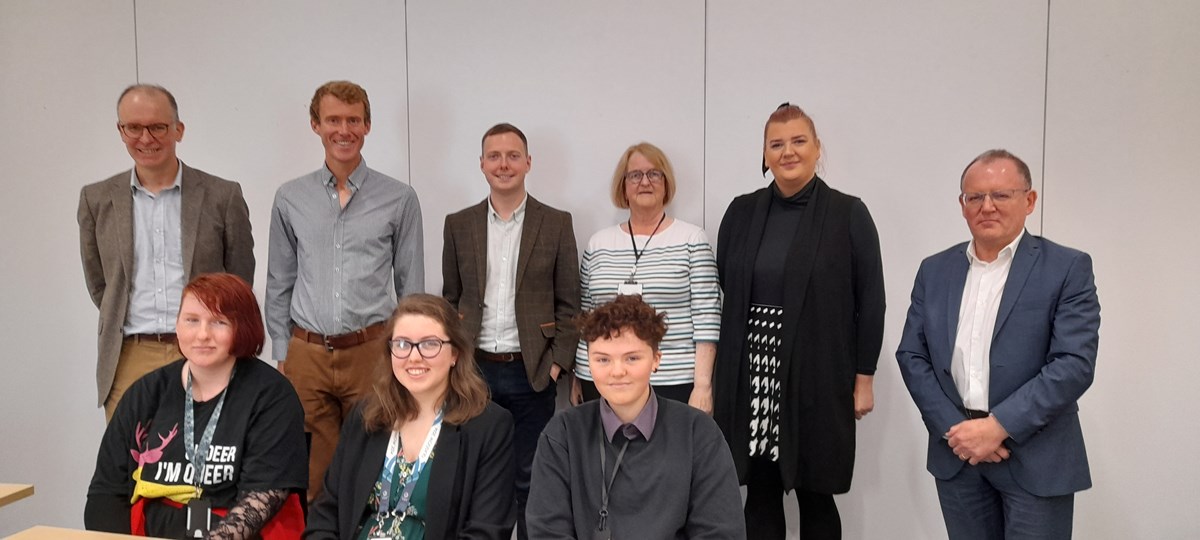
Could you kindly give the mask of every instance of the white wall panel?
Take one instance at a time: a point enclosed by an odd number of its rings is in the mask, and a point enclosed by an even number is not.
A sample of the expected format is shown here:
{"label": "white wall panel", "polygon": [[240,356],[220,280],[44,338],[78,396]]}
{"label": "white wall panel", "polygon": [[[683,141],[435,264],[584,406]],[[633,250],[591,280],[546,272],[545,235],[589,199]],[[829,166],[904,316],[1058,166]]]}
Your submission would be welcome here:
{"label": "white wall panel", "polygon": [[[884,342],[875,383],[876,411],[860,423],[854,487],[838,500],[847,538],[939,538],[945,535],[932,477],[924,470],[926,431],[901,379],[894,358],[917,265],[925,257],[970,237],[956,202],[959,174],[968,161],[987,148],[1006,147],[1026,159],[1035,170],[1040,169],[1047,9],[1044,3],[926,1],[901,3],[782,1],[709,2],[707,19],[706,226],[714,234],[732,197],[768,185],[760,173],[764,121],[785,100],[803,107],[814,119],[823,149],[824,179],[836,189],[861,197],[870,209],[880,233],[889,308]],[[795,517],[795,499],[788,497],[788,512]],[[1036,215],[1030,226],[1037,233]]]}
{"label": "white wall panel", "polygon": [[479,137],[490,125],[507,120],[527,131],[534,163],[528,186],[534,197],[574,213],[578,243],[624,216],[608,202],[608,184],[619,152],[643,139],[663,147],[677,168],[680,190],[670,213],[706,227],[713,240],[730,199],[767,184],[759,172],[763,121],[778,103],[792,100],[812,113],[824,146],[824,176],[832,186],[865,199],[881,232],[890,310],[876,385],[876,412],[861,423],[854,489],[839,499],[847,538],[945,538],[933,481],[924,468],[924,430],[892,360],[919,260],[968,236],[955,202],[958,174],[969,159],[986,148],[1005,146],[1030,162],[1042,198],[1029,230],[1094,254],[1104,318],[1097,381],[1081,403],[1096,487],[1076,497],[1076,538],[1191,538],[1200,533],[1195,511],[1200,474],[1188,451],[1200,441],[1189,415],[1199,341],[1192,307],[1200,297],[1195,235],[1200,223],[1189,203],[1198,196],[1190,152],[1200,141],[1199,5],[1190,0],[1169,0],[1149,6],[1128,0],[1032,2],[925,0],[904,3],[750,0],[742,2],[518,1],[207,2],[110,0],[0,1],[0,154],[11,204],[0,215],[0,337],[8,347],[0,359],[0,481],[36,483],[38,495],[0,510],[0,537],[36,524],[81,527],[84,497],[102,427],[102,415],[94,406],[96,310],[87,299],[78,257],[75,217],[79,188],[131,165],[115,129],[115,98],[134,80],[164,84],[177,94],[187,131],[179,153],[189,164],[242,183],[255,227],[259,298],[265,282],[269,212],[276,187],[321,165],[322,149],[305,112],[313,90],[328,79],[353,79],[371,92],[374,122],[364,152],[370,166],[414,185],[425,209],[427,290],[439,292],[443,216],[483,199],[488,189],[478,168]]}
{"label": "white wall panel", "polygon": [[1046,157],[1045,232],[1049,238],[1089,252],[1093,257],[1103,321],[1095,382],[1080,404],[1095,487],[1076,496],[1076,538],[1199,538],[1200,468],[1193,463],[1200,438],[1192,413],[1200,371],[1200,334],[1195,313],[1200,294],[1199,214],[1195,207],[1200,195],[1194,160],[1200,141],[1200,39],[1200,4],[1187,0],[1159,1],[1152,6],[1127,0],[1052,2]]}
{"label": "white wall panel", "polygon": [[443,216],[483,200],[489,189],[479,169],[480,136],[498,122],[511,122],[527,133],[533,165],[527,180],[527,190],[542,202],[571,212],[581,252],[591,234],[627,216],[609,203],[608,189],[618,157],[630,145],[643,140],[659,145],[673,162],[680,186],[669,213],[697,225],[703,222],[703,3],[682,0],[666,2],[411,2],[409,8],[412,176],[425,212],[428,289],[440,292]]}
{"label": "white wall panel", "polygon": [[269,220],[275,191],[282,183],[323,166],[324,154],[320,139],[311,129],[308,108],[315,89],[329,80],[346,79],[364,86],[372,105],[372,128],[362,152],[369,166],[402,181],[408,181],[407,138],[407,89],[404,3],[383,0],[259,2],[216,1],[190,2],[172,0],[137,3],[140,80],[164,85],[176,95],[187,130],[178,154],[190,165],[241,183],[249,207],[255,239],[256,270],[255,289],[261,297],[265,289]]}
{"label": "white wall panel", "polygon": [[132,9],[129,0],[79,0],[54,2],[0,1],[0,114],[5,129],[0,130],[0,162],[4,167],[5,209],[0,214],[0,341],[3,345],[0,368],[0,482],[35,483],[36,496],[0,509],[0,537],[38,524],[82,527],[83,504],[103,423],[103,414],[96,407],[95,373],[97,313],[84,286],[79,255],[76,215],[80,188],[129,167],[130,160],[117,131],[115,110],[117,94],[134,78]]}

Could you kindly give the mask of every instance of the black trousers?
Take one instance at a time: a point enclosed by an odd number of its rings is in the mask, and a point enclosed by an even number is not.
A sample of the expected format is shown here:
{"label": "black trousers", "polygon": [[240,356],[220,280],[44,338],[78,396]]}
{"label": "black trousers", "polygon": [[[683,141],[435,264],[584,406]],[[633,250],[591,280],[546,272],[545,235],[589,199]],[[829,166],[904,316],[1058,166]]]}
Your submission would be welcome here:
{"label": "black trousers", "polygon": [[[748,538],[766,540],[785,540],[787,533],[783,500],[784,492],[780,469],[777,463],[765,457],[752,457],[746,474],[747,498],[744,512]],[[832,495],[796,490],[799,512],[800,540],[841,540],[840,516]]]}

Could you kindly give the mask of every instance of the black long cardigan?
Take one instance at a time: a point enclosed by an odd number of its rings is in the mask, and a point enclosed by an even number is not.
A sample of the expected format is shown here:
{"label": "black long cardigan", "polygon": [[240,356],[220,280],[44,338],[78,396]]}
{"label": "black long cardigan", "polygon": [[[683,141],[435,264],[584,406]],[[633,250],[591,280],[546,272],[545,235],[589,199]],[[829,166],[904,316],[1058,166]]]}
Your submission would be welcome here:
{"label": "black long cardigan", "polygon": [[[853,395],[856,374],[874,374],[882,343],[885,302],[882,264],[877,230],[863,201],[833,189],[816,177],[814,191],[785,261],[783,341],[780,348],[782,392],[780,422],[779,461],[784,488],[823,493],[843,493],[849,490],[853,470],[855,442]],[[731,447],[740,482],[744,482],[749,457],[750,391],[746,341],[753,271],[771,201],[771,185],[737,198],[727,208],[718,236],[718,268],[725,299],[713,379],[715,417]]]}

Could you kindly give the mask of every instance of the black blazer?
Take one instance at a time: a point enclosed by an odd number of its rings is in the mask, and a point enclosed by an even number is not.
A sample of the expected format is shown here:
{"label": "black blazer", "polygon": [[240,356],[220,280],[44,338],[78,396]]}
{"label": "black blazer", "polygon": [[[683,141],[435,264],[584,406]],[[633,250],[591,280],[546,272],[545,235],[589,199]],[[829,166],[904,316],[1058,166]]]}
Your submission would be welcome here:
{"label": "black blazer", "polygon": [[[468,538],[508,540],[515,520],[513,501],[514,475],[512,448],[513,421],[509,412],[490,402],[483,413],[462,425],[444,424],[438,440],[431,469],[427,500],[429,517],[425,525],[427,540]],[[367,433],[363,426],[361,405],[345,421],[333,460],[325,478],[325,488],[310,508],[309,521],[303,537],[307,539],[339,539],[354,538],[367,510],[367,501],[382,467],[390,432]]]}
{"label": "black blazer", "polygon": [[[819,178],[814,178],[814,193],[785,259],[783,341],[779,349],[782,390],[779,459],[784,488],[826,493],[848,492],[854,464],[855,434],[853,395],[856,374],[874,374],[882,343],[885,301],[881,258],[877,230],[863,201],[830,188]],[[720,280],[725,296],[714,376],[714,418],[726,435],[740,477],[744,482],[748,459],[751,390],[749,384],[746,339],[754,269],[771,202],[771,186],[736,198],[729,206],[720,226],[717,257]]]}

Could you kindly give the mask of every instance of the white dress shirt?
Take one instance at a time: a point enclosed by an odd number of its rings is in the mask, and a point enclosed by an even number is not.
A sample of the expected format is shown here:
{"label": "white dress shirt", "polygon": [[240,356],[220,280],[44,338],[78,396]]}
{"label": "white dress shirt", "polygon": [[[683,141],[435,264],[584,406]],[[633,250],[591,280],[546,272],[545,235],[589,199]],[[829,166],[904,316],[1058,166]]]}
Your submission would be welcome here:
{"label": "white dress shirt", "polygon": [[1023,230],[1012,242],[1000,250],[996,259],[991,262],[982,261],[976,256],[974,239],[968,245],[966,253],[970,266],[964,287],[952,360],[952,376],[966,409],[989,411],[990,352],[999,306],[1017,246],[1025,234]]}
{"label": "white dress shirt", "polygon": [[516,272],[526,204],[527,194],[508,220],[504,220],[495,209],[489,197],[487,223],[487,273],[480,333],[477,339],[477,346],[487,352],[497,353],[520,352],[520,345],[515,313],[515,290]]}

